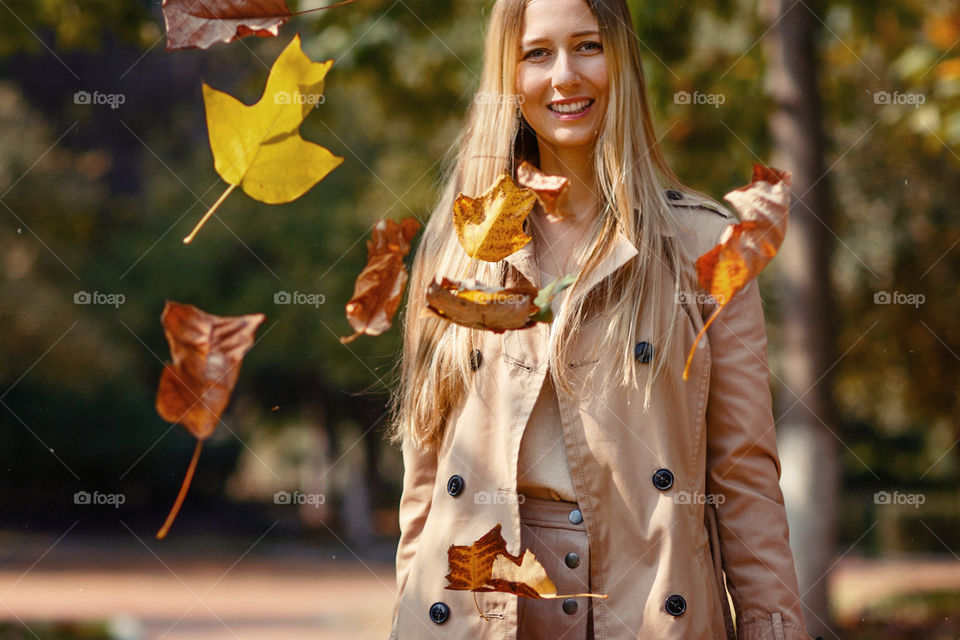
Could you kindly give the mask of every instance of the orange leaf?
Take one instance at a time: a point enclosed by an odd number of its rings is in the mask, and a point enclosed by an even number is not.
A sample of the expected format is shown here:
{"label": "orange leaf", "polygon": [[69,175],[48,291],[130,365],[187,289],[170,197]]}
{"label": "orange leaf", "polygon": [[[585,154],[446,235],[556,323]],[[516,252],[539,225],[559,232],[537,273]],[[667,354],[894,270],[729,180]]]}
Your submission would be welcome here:
{"label": "orange leaf", "polygon": [[156,399],[156,408],[161,417],[169,422],[182,424],[200,441],[210,437],[228,403],[238,377],[243,357],[253,344],[255,331],[266,318],[262,313],[235,317],[220,317],[205,312],[191,305],[168,301],[162,313],[162,321],[170,348],[173,363],[166,365],[161,378]]}
{"label": "orange leaf", "polygon": [[561,595],[557,593],[557,588],[533,553],[526,549],[520,557],[507,553],[505,540],[501,536],[501,524],[499,523],[470,546],[451,545],[448,549],[448,565],[451,572],[445,576],[449,583],[445,588],[452,590],[467,590],[475,592],[487,592],[494,591],[514,594],[519,596],[548,599],[574,597],[590,597],[607,598],[607,595],[587,593]]}
{"label": "orange leaf", "polygon": [[529,189],[517,187],[507,174],[502,174],[488,190],[478,198],[472,198],[463,194],[458,195],[453,205],[453,221],[461,244],[470,257],[492,262],[496,262],[512,254],[528,243],[532,238],[524,233],[522,225],[536,201],[536,194]]}
{"label": "orange leaf", "polygon": [[375,336],[380,335],[390,328],[408,278],[403,259],[410,251],[410,242],[420,227],[420,223],[413,217],[407,217],[399,223],[389,219],[379,220],[373,228],[372,239],[367,241],[368,262],[356,281],[353,297],[346,305],[347,319],[355,330],[354,334],[340,339],[345,345],[363,334]]}
{"label": "orange leaf", "polygon": [[436,316],[466,327],[490,330],[496,333],[501,333],[507,330],[524,328],[533,325],[535,321],[531,317],[541,309],[534,302],[539,290],[532,286],[522,286],[502,289],[487,287],[476,281],[463,283],[444,278],[440,281],[435,280],[428,286],[426,294],[428,306],[422,309],[421,315]]}
{"label": "orange leaf", "polygon": [[156,408],[161,417],[172,423],[180,423],[197,438],[197,444],[176,500],[163,526],[157,534],[158,540],[165,537],[183,502],[197,465],[203,442],[212,435],[229,401],[237,380],[243,357],[252,346],[256,330],[266,317],[262,313],[235,317],[221,317],[206,313],[194,306],[167,301],[162,314],[162,321],[174,364],[167,364],[161,376],[156,399]]}
{"label": "orange leaf", "polygon": [[565,218],[572,218],[573,214],[567,210],[569,198],[569,180],[564,177],[545,174],[533,165],[525,161],[517,168],[517,180],[518,184],[534,191],[539,199],[550,222],[556,222]]}
{"label": "orange leaf", "polygon": [[701,337],[723,308],[747,283],[761,272],[776,254],[783,241],[787,229],[792,174],[754,163],[753,176],[750,184],[730,192],[724,197],[740,212],[742,222],[728,226],[721,236],[717,245],[698,259],[696,265],[700,286],[715,298],[718,307],[699,332],[689,353],[683,375],[686,381],[696,347]]}

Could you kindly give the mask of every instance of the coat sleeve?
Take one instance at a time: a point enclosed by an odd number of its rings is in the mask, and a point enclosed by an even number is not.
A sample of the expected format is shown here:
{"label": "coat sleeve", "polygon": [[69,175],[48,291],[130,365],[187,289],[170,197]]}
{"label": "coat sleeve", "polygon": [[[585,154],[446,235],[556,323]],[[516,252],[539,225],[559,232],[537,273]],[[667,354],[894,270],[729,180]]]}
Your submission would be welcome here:
{"label": "coat sleeve", "polygon": [[738,640],[808,640],[792,553],[788,541],[788,528],[782,493],[779,483],[781,469],[777,449],[766,355],[766,333],[762,303],[755,277],[722,310],[707,331],[711,356],[710,384],[706,416],[707,428],[707,491],[716,497],[719,539],[723,567],[736,614]]}
{"label": "coat sleeve", "polygon": [[396,555],[396,567],[397,589],[393,613],[393,623],[395,624],[399,609],[400,599],[409,574],[411,565],[417,549],[419,538],[430,510],[437,471],[437,447],[427,450],[418,449],[406,436],[401,447],[404,466],[403,487],[399,508],[399,524],[401,532]]}

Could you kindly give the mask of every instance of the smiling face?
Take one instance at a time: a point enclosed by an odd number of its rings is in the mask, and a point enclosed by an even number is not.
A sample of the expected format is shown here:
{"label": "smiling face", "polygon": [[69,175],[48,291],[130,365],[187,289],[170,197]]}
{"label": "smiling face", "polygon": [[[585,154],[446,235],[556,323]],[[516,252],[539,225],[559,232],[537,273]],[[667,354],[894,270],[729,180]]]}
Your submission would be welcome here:
{"label": "smiling face", "polygon": [[518,93],[522,98],[521,109],[525,118],[537,134],[541,150],[552,151],[555,156],[574,149],[586,153],[592,149],[602,124],[608,101],[608,73],[597,21],[585,0],[531,0],[525,8],[519,46],[520,50],[517,72]]}

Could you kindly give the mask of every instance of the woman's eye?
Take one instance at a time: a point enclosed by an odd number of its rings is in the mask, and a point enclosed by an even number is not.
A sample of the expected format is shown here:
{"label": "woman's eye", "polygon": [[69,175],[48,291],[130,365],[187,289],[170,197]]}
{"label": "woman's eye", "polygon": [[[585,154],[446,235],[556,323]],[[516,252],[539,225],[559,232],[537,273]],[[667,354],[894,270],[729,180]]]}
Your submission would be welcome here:
{"label": "woman's eye", "polygon": [[581,49],[592,50],[602,50],[602,46],[599,42],[589,41],[585,42],[581,45]]}
{"label": "woman's eye", "polygon": [[547,52],[544,48],[539,48],[535,49],[529,51],[524,54],[523,59],[525,60],[535,58],[543,57]]}

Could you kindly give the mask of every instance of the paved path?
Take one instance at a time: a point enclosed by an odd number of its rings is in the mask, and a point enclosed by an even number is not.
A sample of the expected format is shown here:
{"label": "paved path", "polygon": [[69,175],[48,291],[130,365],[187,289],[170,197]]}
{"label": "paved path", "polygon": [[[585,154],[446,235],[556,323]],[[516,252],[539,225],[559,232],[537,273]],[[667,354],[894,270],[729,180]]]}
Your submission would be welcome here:
{"label": "paved path", "polygon": [[[383,544],[360,561],[342,546],[339,550],[312,548],[301,544],[250,540],[181,540],[160,542],[144,536],[98,539],[69,536],[58,542],[56,536],[13,537],[0,533],[0,619],[25,621],[115,619],[141,629],[128,637],[148,640],[386,640],[394,592],[392,546]],[[865,604],[893,594],[933,589],[960,589],[960,562],[951,557],[937,558],[870,560],[847,557],[839,563],[829,582],[838,614],[849,621]]]}

